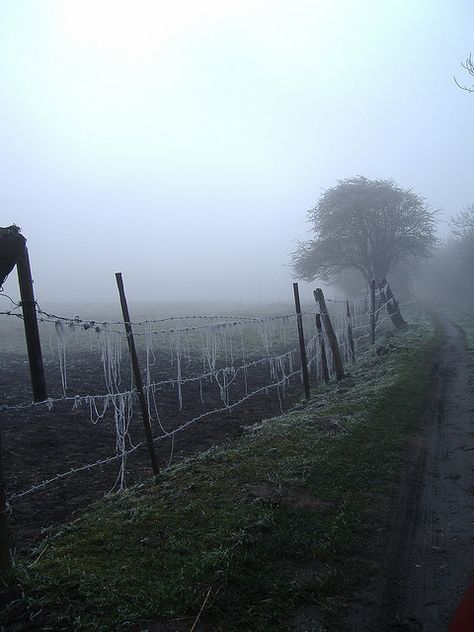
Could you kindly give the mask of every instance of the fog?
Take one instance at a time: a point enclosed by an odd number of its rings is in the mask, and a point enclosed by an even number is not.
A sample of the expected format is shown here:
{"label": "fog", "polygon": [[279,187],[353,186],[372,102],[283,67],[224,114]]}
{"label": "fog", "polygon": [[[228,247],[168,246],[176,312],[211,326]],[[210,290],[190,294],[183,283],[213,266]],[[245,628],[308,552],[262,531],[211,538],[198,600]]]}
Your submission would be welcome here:
{"label": "fog", "polygon": [[[397,1],[209,0],[176,2],[97,0],[69,1],[2,0],[0,7],[0,200],[3,226],[18,224],[28,240],[38,301],[115,301],[114,271],[122,271],[130,298],[137,301],[291,301],[290,253],[310,234],[305,212],[315,204],[321,192],[341,179],[360,174],[372,178],[390,178],[426,197],[434,208],[440,208],[440,234],[446,234],[448,218],[473,201],[472,166],[474,159],[474,96],[457,88],[452,77],[469,82],[460,64],[474,47],[474,7],[470,1]],[[6,292],[17,293],[14,275],[5,284]],[[305,297],[311,286],[303,283]]]}

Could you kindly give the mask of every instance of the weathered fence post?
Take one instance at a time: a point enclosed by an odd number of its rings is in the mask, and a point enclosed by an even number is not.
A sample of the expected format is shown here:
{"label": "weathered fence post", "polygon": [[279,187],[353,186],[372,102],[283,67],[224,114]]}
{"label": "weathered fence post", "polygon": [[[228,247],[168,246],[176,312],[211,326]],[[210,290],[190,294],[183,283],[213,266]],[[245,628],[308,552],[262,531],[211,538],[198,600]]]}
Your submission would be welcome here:
{"label": "weathered fence post", "polygon": [[151,429],[149,413],[144,391],[134,339],[130,316],[126,299],[122,277],[122,273],[115,273],[116,281],[119,293],[120,300],[131,361],[135,384],[137,390],[144,428],[146,438],[149,450],[153,474],[155,475],[159,474],[159,467],[154,445]]}
{"label": "weathered fence post", "polygon": [[375,315],[376,317],[375,292],[375,279],[373,279],[370,286],[371,290],[371,344],[374,345],[375,343],[375,328],[376,322]]}
{"label": "weathered fence post", "polygon": [[407,327],[407,323],[404,319],[399,308],[399,302],[395,299],[387,280],[383,279],[379,284],[379,289],[384,302],[381,304],[385,304],[387,312],[390,317],[395,328],[400,329]]}
{"label": "weathered fence post", "polygon": [[293,285],[294,298],[297,317],[297,325],[300,349],[301,363],[302,376],[306,400],[310,400],[310,389],[308,367],[305,346],[303,326],[299,292],[298,283],[294,282]]}
{"label": "weathered fence post", "polygon": [[322,369],[323,373],[324,380],[327,384],[329,381],[329,373],[326,354],[325,343],[322,330],[321,316],[318,312],[316,315],[316,326],[318,334],[318,340],[321,352]]}
{"label": "weathered fence post", "polygon": [[346,301],[346,313],[348,321],[347,329],[350,352],[351,358],[354,362],[356,357],[355,354],[355,348],[353,336],[352,324],[352,320],[350,308],[349,301]]}
{"label": "weathered fence post", "polygon": [[[16,264],[17,269],[26,342],[30,369],[33,398],[35,402],[47,400],[47,394],[36,310],[36,306],[31,269],[25,237],[20,234],[20,229],[15,225],[0,229],[0,284],[1,286]],[[7,505],[2,451],[1,422],[0,418],[0,573],[8,572],[11,568],[10,543],[7,514]]]}
{"label": "weathered fence post", "polygon": [[1,431],[1,418],[0,421],[0,573],[4,573],[9,571],[11,567],[10,546],[10,542],[7,517],[7,507],[5,485],[2,456]]}
{"label": "weathered fence post", "polygon": [[47,395],[38,325],[36,311],[36,304],[33,287],[33,283],[30,264],[27,247],[25,245],[20,252],[17,261],[17,269],[26,340],[30,369],[32,387],[34,402],[43,401],[47,399]]}
{"label": "weathered fence post", "polygon": [[331,349],[334,363],[337,381],[345,378],[344,369],[337,338],[328,313],[323,292],[321,288],[317,288],[313,293],[316,301],[319,303],[322,319]]}

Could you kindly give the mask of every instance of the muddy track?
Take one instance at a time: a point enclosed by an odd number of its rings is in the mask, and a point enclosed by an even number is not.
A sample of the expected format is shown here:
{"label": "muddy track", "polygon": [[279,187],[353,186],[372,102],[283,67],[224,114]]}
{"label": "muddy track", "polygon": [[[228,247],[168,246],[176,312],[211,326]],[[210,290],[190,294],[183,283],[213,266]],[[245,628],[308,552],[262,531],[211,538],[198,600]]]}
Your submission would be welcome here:
{"label": "muddy track", "polygon": [[378,612],[365,625],[353,629],[382,632],[396,630],[436,632],[446,632],[456,606],[474,575],[474,501],[473,486],[474,456],[474,397],[472,379],[472,363],[463,331],[445,317],[440,317],[445,333],[445,341],[435,368],[435,383],[430,404],[425,413],[419,436],[415,437],[411,444],[390,540],[382,572],[382,589],[378,597]]}

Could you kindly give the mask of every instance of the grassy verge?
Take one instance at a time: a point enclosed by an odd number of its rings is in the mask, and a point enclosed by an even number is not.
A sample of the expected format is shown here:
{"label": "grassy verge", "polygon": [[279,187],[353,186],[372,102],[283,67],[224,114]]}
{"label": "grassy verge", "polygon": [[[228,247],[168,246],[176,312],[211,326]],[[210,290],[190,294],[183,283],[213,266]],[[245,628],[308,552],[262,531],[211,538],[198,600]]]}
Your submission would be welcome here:
{"label": "grassy verge", "polygon": [[7,630],[190,630],[202,606],[200,618],[205,630],[246,631],[290,630],[309,612],[305,607],[310,604],[313,623],[319,619],[320,630],[343,630],[344,607],[355,599],[369,576],[375,574],[378,548],[387,528],[387,513],[402,463],[404,440],[414,431],[430,385],[430,364],[441,335],[424,320],[401,333],[386,335],[381,348],[368,351],[353,368],[349,379],[323,387],[309,404],[262,424],[256,431],[225,448],[214,449],[166,471],[154,481],[94,505],[88,512],[44,541],[33,557],[18,564],[16,583],[23,592],[3,613],[0,619]]}
{"label": "grassy verge", "polygon": [[445,314],[465,330],[468,347],[470,350],[474,350],[474,306],[467,305],[462,307],[454,307],[444,310]]}

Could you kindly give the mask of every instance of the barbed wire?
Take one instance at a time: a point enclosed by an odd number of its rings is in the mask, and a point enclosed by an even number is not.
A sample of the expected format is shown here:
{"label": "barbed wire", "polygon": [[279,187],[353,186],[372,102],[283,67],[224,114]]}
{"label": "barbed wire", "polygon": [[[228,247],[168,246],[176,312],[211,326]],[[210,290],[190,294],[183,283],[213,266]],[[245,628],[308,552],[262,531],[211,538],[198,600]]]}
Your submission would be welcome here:
{"label": "barbed wire", "polygon": [[[133,321],[129,323],[122,321],[84,320],[77,317],[60,316],[37,310],[39,322],[64,323],[71,327],[87,330],[93,329],[97,332],[115,333],[125,337],[129,336],[125,330],[110,329],[110,325],[129,325],[136,327],[160,322],[199,319],[214,319],[216,316],[196,316],[172,317],[155,320]],[[250,324],[265,324],[270,322],[285,321],[298,318],[296,312],[272,316],[250,316],[246,317],[224,316],[219,316],[220,321],[198,325],[157,330],[141,331],[133,331],[133,337],[145,337],[151,335],[163,335],[176,334],[204,330],[222,329]],[[0,311],[0,315],[17,317],[23,320],[23,314],[6,311]],[[315,310],[302,311],[302,316],[315,314]]]}
{"label": "barbed wire", "polygon": [[[33,493],[40,491],[50,485],[68,478],[78,473],[91,470],[129,456],[147,443],[145,441],[141,441],[127,450],[113,456],[100,459],[91,463],[71,468],[65,472],[59,473],[51,477],[20,492],[15,493],[6,498],[9,505],[13,502]],[[262,386],[241,398],[235,402],[203,413],[188,420],[176,428],[162,435],[153,438],[154,443],[159,442],[172,437],[192,425],[210,416],[224,412],[229,412],[251,398],[264,391],[275,388],[288,383],[291,378],[301,373],[301,370],[296,370],[276,382]]]}
{"label": "barbed wire", "polygon": [[[134,336],[143,337],[151,335],[167,335],[184,333],[203,330],[224,329],[228,327],[235,327],[250,324],[263,324],[280,320],[295,319],[299,316],[295,313],[291,313],[273,316],[248,316],[244,317],[203,315],[191,315],[180,317],[169,317],[161,319],[125,322],[121,321],[84,320],[77,317],[69,317],[52,314],[39,309],[37,314],[44,315],[39,318],[40,322],[49,322],[54,323],[63,322],[71,326],[86,329],[94,329],[98,332],[115,333],[127,337],[127,333],[122,330],[110,329],[109,325],[122,325],[129,324],[133,326],[142,326],[162,322],[201,319],[210,319],[219,318],[219,322],[212,322],[201,325],[146,331],[148,332],[136,331],[132,332]],[[393,303],[395,299],[388,299],[377,307],[375,311],[368,310],[366,314],[354,314],[350,315],[328,311],[326,313],[329,317],[349,320],[366,316],[377,315],[388,303]],[[9,311],[0,311],[0,315],[12,316],[23,319],[23,314],[15,313]],[[302,312],[301,316],[313,315],[317,313],[315,308]],[[326,299],[327,301],[337,303],[345,303],[346,301],[335,299]]]}
{"label": "barbed wire", "polygon": [[[325,297],[325,301],[329,302],[347,304],[347,302],[351,303],[361,302],[366,301],[371,299],[371,294],[349,298],[329,298]],[[375,296],[380,296],[380,291],[376,289]]]}
{"label": "barbed wire", "polygon": [[[93,327],[97,325],[107,326],[110,325],[123,325],[140,326],[174,321],[193,320],[217,320],[223,322],[213,323],[209,323],[201,327],[219,325],[224,326],[227,321],[235,321],[235,324],[258,322],[266,322],[295,317],[296,313],[279,314],[271,316],[259,315],[240,316],[230,315],[189,315],[164,317],[159,319],[148,319],[136,321],[111,320],[95,319],[83,319],[78,316],[70,317],[62,315],[53,314],[41,309],[36,302],[38,314],[42,315],[44,322],[51,322],[62,321],[75,326],[85,326]],[[191,328],[182,328],[183,332]],[[170,330],[159,330],[160,333]]]}
{"label": "barbed wire", "polygon": [[88,394],[84,395],[65,396],[57,398],[48,398],[44,400],[20,404],[0,405],[0,411],[5,412],[17,410],[23,410],[33,408],[38,408],[45,406],[50,412],[56,404],[68,402],[72,402],[73,406],[71,410],[75,410],[82,406],[87,406],[95,402],[112,402],[118,398],[137,395],[137,389],[131,389],[126,391],[92,395]]}
{"label": "barbed wire", "polygon": [[12,304],[17,308],[21,307],[21,303],[15,301],[12,297],[7,294],[2,290],[0,290],[0,297],[1,297],[9,299]]}
{"label": "barbed wire", "polygon": [[[73,326],[91,328],[99,326],[106,327],[113,325],[122,325],[129,324],[133,326],[140,326],[174,321],[193,320],[213,320],[218,319],[218,323],[210,323],[200,326],[155,330],[147,333],[157,334],[192,331],[203,328],[222,327],[234,325],[269,322],[282,319],[297,318],[297,313],[291,313],[269,316],[260,315],[246,316],[220,315],[189,315],[164,317],[159,319],[148,319],[128,322],[121,320],[83,319],[78,316],[71,317],[48,312],[40,308],[36,301],[36,311],[41,317],[41,322],[54,322],[61,321]],[[370,299],[370,294],[362,297],[348,299],[326,298],[327,302],[346,304],[348,302],[355,302]],[[354,317],[327,311],[330,316],[342,318],[350,318]],[[22,318],[21,314],[15,314],[9,311],[0,311],[0,315],[14,316]],[[1,292],[0,295],[10,299],[17,309],[21,307],[21,303],[16,303],[11,297]],[[301,315],[310,315],[316,313],[315,308],[302,311]],[[376,309],[376,313],[394,299],[389,299]],[[121,331],[106,329],[114,333],[125,333]],[[141,332],[134,332],[134,335],[147,335]],[[381,292],[377,291],[376,296],[380,296]]]}
{"label": "barbed wire", "polygon": [[[103,458],[91,463],[79,466],[53,476],[47,479],[20,492],[10,495],[7,499],[7,504],[41,490],[56,482],[66,479],[75,474],[82,472],[91,470],[123,458],[123,454],[121,453],[110,457]],[[128,456],[144,444],[144,442],[141,442],[128,450],[124,453]]]}

